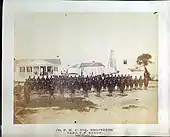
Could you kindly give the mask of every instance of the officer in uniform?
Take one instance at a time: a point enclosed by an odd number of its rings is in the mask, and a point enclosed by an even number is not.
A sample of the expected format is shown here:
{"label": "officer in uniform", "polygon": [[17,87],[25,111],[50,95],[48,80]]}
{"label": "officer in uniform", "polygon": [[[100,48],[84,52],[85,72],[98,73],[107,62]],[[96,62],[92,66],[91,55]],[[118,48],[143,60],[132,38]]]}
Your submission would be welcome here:
{"label": "officer in uniform", "polygon": [[41,79],[41,83],[42,93],[45,93],[46,83],[44,76],[44,74]]}
{"label": "officer in uniform", "polygon": [[144,83],[145,89],[146,91],[149,83],[149,75],[147,71],[145,69],[144,76]]}
{"label": "officer in uniform", "polygon": [[124,75],[121,75],[120,82],[120,89],[121,93],[124,93],[125,85],[125,80],[123,76]]}
{"label": "officer in uniform", "polygon": [[29,85],[31,86],[31,76],[29,76],[27,80]]}
{"label": "officer in uniform", "polygon": [[143,82],[142,76],[141,75],[138,81],[139,81],[139,85],[141,91],[142,90]]}
{"label": "officer in uniform", "polygon": [[30,82],[31,86],[30,85],[31,91],[34,90],[34,78],[31,78]]}
{"label": "officer in uniform", "polygon": [[64,86],[65,82],[64,84],[64,79],[60,79],[59,82],[59,86],[60,94],[63,99],[64,96]]}
{"label": "officer in uniform", "polygon": [[81,77],[79,75],[77,81],[78,90],[80,91],[81,89]]}
{"label": "officer in uniform", "polygon": [[117,90],[120,90],[121,82],[120,74],[119,76],[118,74],[117,81]]}
{"label": "officer in uniform", "polygon": [[113,88],[113,81],[110,77],[108,84],[108,88],[109,94],[108,96],[112,96]]}
{"label": "officer in uniform", "polygon": [[26,104],[30,102],[30,94],[31,88],[28,81],[26,79],[26,82],[24,84],[24,99]]}
{"label": "officer in uniform", "polygon": [[129,90],[130,82],[130,76],[129,74],[126,78],[126,90],[128,91]]}
{"label": "officer in uniform", "polygon": [[18,82],[18,85],[14,88],[14,92],[16,95],[20,95],[22,91],[22,85],[21,87],[20,82]]}
{"label": "officer in uniform", "polygon": [[130,90],[133,90],[133,80],[132,76],[130,76],[129,81],[130,86]]}
{"label": "officer in uniform", "polygon": [[137,91],[138,87],[138,80],[136,75],[134,81],[135,88]]}
{"label": "officer in uniform", "polygon": [[50,85],[51,83],[49,77],[47,75],[46,82],[46,94],[48,90],[49,91],[51,87]]}
{"label": "officer in uniform", "polygon": [[105,83],[106,78],[104,74],[102,76],[102,84],[103,90],[106,90],[106,81]]}
{"label": "officer in uniform", "polygon": [[52,77],[51,77],[49,81],[49,99],[50,97],[50,100],[52,95],[55,100],[55,98],[54,94],[55,88]]}
{"label": "officer in uniform", "polygon": [[36,81],[36,89],[38,93],[39,97],[41,94],[41,81],[39,75]]}
{"label": "officer in uniform", "polygon": [[71,97],[75,96],[76,83],[76,80],[75,79],[71,79],[70,82],[69,86],[70,84],[70,88],[69,88],[71,92]]}
{"label": "officer in uniform", "polygon": [[102,78],[99,76],[98,75],[96,82],[96,84],[97,96],[100,97],[100,95],[102,87]]}
{"label": "officer in uniform", "polygon": [[35,90],[36,86],[36,80],[35,75],[32,80],[33,82],[33,90]]}
{"label": "officer in uniform", "polygon": [[83,95],[86,97],[88,97],[88,92],[89,86],[88,85],[88,81],[85,77],[84,79],[83,84],[83,89],[85,94]]}

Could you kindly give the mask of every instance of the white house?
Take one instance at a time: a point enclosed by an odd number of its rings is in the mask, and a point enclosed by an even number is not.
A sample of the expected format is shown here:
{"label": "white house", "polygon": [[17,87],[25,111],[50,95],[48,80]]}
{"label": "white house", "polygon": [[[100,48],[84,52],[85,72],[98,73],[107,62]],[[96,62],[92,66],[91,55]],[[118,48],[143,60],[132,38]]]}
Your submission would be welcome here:
{"label": "white house", "polygon": [[61,60],[58,58],[56,59],[15,59],[14,62],[14,72],[15,74],[14,79],[17,80],[22,78],[23,79],[27,78],[29,76],[35,76],[37,77],[43,75],[60,75],[61,73],[60,69],[61,64]]}
{"label": "white house", "polygon": [[83,63],[74,65],[69,68],[68,71],[69,74],[74,74],[87,76],[88,74],[88,76],[93,75],[99,75],[103,73],[104,73],[104,69],[105,67],[102,63],[98,62],[94,62],[94,61],[90,63]]}

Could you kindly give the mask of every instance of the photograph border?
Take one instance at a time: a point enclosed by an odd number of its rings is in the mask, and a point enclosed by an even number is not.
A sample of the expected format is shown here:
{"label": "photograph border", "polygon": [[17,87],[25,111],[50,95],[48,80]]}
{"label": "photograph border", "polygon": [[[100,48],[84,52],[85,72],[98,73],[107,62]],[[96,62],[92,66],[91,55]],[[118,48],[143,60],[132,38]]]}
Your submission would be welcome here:
{"label": "photograph border", "polygon": [[[169,50],[167,32],[167,19],[170,18],[170,13],[168,16],[168,6],[162,2],[156,3],[158,2],[99,2],[64,2],[52,0],[28,0],[30,1],[22,0],[17,0],[13,1],[5,1],[3,7],[3,53],[2,84],[2,101],[3,107],[2,105],[3,115],[2,113],[3,134],[6,137],[33,136],[31,137],[38,136],[67,136],[64,132],[61,133],[56,131],[56,129],[94,129],[99,128],[114,129],[113,131],[105,132],[99,135],[109,136],[124,135],[158,135],[163,136],[170,135],[169,130],[170,125],[169,121],[168,112],[169,111],[168,106],[169,101],[168,94],[168,81],[170,81],[167,72],[169,75],[168,53]],[[13,125],[13,81],[14,77],[13,70],[14,44],[14,17],[16,13],[27,13],[30,12],[158,12],[158,49],[158,108],[158,118],[159,124],[35,124]]]}

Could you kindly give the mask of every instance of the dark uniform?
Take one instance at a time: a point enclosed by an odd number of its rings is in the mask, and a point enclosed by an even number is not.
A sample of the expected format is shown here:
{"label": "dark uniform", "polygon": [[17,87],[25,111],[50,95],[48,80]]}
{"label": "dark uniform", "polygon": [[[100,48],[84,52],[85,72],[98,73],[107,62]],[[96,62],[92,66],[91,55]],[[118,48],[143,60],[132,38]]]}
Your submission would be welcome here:
{"label": "dark uniform", "polygon": [[100,96],[100,94],[102,87],[102,78],[99,76],[96,80],[95,84],[96,82],[96,87],[95,87],[97,91],[97,96]]}
{"label": "dark uniform", "polygon": [[145,70],[144,75],[144,83],[145,89],[147,89],[149,82],[149,75]]}
{"label": "dark uniform", "polygon": [[124,93],[125,85],[125,80],[123,76],[122,76],[120,80],[120,89],[121,93]]}
{"label": "dark uniform", "polygon": [[117,90],[120,90],[121,82],[120,75],[118,75],[118,77],[116,79]]}
{"label": "dark uniform", "polygon": [[133,80],[132,75],[129,79],[130,89],[131,90],[133,90]]}
{"label": "dark uniform", "polygon": [[46,84],[44,76],[41,78],[41,87],[42,93],[45,89],[46,87]]}
{"label": "dark uniform", "polygon": [[138,87],[138,80],[136,75],[134,81],[135,89],[139,88]]}
{"label": "dark uniform", "polygon": [[106,77],[103,73],[102,80],[102,84],[103,90],[106,90],[106,85],[107,87],[106,82]]}
{"label": "dark uniform", "polygon": [[110,78],[108,82],[108,86],[109,96],[112,96],[113,88],[114,87],[113,80]]}
{"label": "dark uniform", "polygon": [[142,76],[140,76],[139,81],[140,90],[141,90],[143,85],[143,81]]}
{"label": "dark uniform", "polygon": [[55,88],[54,82],[52,76],[49,80],[49,97],[51,98],[52,95],[53,97],[54,98],[55,98],[54,94]]}
{"label": "dark uniform", "polygon": [[28,83],[31,87],[31,76],[29,76],[29,78],[27,80]]}
{"label": "dark uniform", "polygon": [[36,80],[35,75],[32,80],[33,84],[33,90],[37,89],[36,88]]}
{"label": "dark uniform", "polygon": [[72,79],[69,81],[69,90],[71,91],[71,95],[74,96],[75,95],[76,85],[76,80]]}
{"label": "dark uniform", "polygon": [[46,88],[45,87],[46,90],[46,94],[48,90],[49,91],[51,87],[51,85],[50,87],[51,82],[48,76],[47,77],[45,80],[45,84]]}
{"label": "dark uniform", "polygon": [[130,76],[129,74],[126,78],[126,90],[128,91],[129,90],[130,82]]}
{"label": "dark uniform", "polygon": [[85,97],[88,97],[88,91],[89,87],[88,84],[88,80],[86,79],[84,79],[83,84],[83,89],[85,93]]}
{"label": "dark uniform", "polygon": [[30,101],[30,94],[31,88],[28,81],[27,80],[24,84],[24,97],[25,103],[29,103]]}
{"label": "dark uniform", "polygon": [[31,78],[30,82],[31,88],[30,86],[31,90],[34,90],[34,78]]}
{"label": "dark uniform", "polygon": [[59,82],[58,86],[59,88],[61,97],[64,97],[64,92],[65,84],[64,79],[60,79]]}
{"label": "dark uniform", "polygon": [[39,76],[38,77],[36,81],[36,89],[39,95],[43,94],[42,93],[41,90],[41,80]]}
{"label": "dark uniform", "polygon": [[20,96],[22,91],[22,87],[19,82],[18,84],[14,89],[14,94],[16,98],[17,96],[17,100],[20,100]]}

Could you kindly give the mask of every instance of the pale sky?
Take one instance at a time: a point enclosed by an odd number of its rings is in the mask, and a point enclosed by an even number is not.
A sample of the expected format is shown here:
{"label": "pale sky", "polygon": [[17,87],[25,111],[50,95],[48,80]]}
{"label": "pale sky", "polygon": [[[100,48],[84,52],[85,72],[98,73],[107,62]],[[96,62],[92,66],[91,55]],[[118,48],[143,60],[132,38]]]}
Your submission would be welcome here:
{"label": "pale sky", "polygon": [[135,65],[137,56],[143,53],[150,53],[152,56],[155,63],[154,67],[150,70],[157,73],[157,49],[158,43],[157,16],[152,13],[95,13],[67,13],[67,17],[64,13],[44,13],[24,13],[15,15],[14,37],[15,45],[15,58],[55,58],[59,55],[64,66],[78,64],[76,63],[96,61],[102,62],[105,66],[106,64],[107,66],[111,48],[113,49],[115,54],[116,62],[120,67],[123,59],[128,59],[128,67]]}

